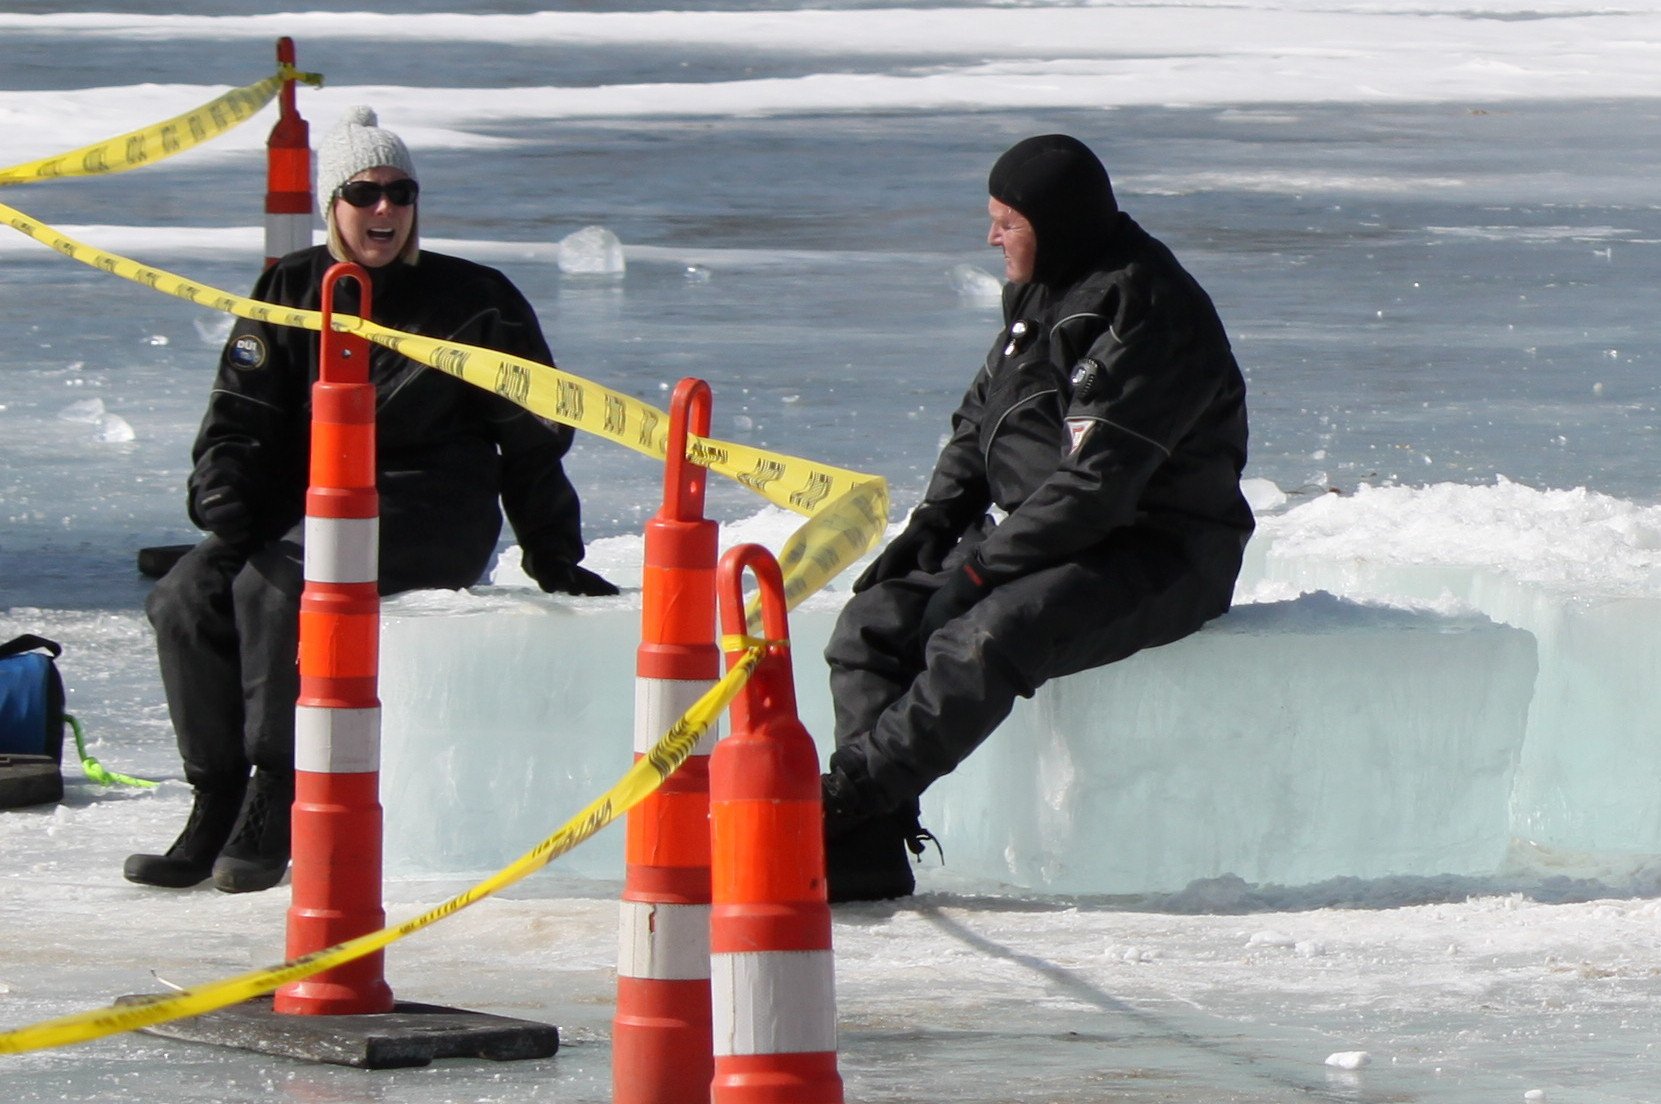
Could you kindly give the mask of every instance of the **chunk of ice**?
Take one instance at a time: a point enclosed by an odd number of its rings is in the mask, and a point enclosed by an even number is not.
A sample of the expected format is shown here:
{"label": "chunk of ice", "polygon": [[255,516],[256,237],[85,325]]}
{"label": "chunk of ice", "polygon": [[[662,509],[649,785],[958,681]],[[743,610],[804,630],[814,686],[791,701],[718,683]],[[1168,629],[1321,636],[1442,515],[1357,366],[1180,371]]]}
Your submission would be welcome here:
{"label": "chunk of ice", "polygon": [[616,275],[625,272],[625,260],[622,246],[616,235],[607,228],[599,226],[587,226],[566,236],[559,243],[558,264],[561,271],[568,274],[593,275]]}

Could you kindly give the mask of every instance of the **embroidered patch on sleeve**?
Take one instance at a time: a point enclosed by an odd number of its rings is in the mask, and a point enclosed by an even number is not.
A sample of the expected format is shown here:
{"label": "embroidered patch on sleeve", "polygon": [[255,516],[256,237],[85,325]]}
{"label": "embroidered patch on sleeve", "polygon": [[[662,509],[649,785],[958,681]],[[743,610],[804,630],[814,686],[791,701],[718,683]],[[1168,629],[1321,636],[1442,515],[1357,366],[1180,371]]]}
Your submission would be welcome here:
{"label": "embroidered patch on sleeve", "polygon": [[1069,454],[1078,452],[1089,433],[1096,423],[1096,419],[1088,418],[1067,418],[1066,423],[1070,438]]}

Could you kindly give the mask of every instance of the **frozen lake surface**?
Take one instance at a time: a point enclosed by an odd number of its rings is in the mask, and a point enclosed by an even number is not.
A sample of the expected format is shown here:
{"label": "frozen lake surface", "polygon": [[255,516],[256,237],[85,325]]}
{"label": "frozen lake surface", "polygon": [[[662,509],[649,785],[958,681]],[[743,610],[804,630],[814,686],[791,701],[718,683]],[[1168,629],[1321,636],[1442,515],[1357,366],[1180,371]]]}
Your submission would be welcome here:
{"label": "frozen lake surface", "polygon": [[[1389,523],[1507,479],[1533,516],[1494,517],[1469,538],[1432,526],[1425,543],[1465,541],[1470,564],[1421,563],[1430,601],[1457,575],[1453,605],[1522,623],[1480,568],[1551,569],[1565,609],[1617,578],[1624,600],[1653,600],[1652,508],[1661,498],[1653,289],[1660,283],[1661,15],[1637,5],[1591,11],[1568,0],[1279,0],[1258,4],[792,4],[584,5],[359,3],[361,13],[218,17],[222,6],[188,1],[25,3],[0,11],[0,162],[10,166],[162,119],[270,72],[272,39],[288,33],[327,87],[300,93],[315,138],[350,103],[371,102],[415,149],[428,244],[502,266],[537,305],[562,368],[662,405],[676,378],[701,375],[715,387],[715,434],[886,476],[899,511],[919,493],[950,412],[997,324],[996,307],[953,282],[960,265],[996,270],[983,241],[986,167],[1018,137],[1066,129],[1102,152],[1125,208],[1175,249],[1216,298],[1250,380],[1253,477],[1277,486],[1293,513],[1340,489],[1336,552],[1307,524],[1278,584],[1388,589],[1414,572],[1358,562],[1343,534],[1369,533],[1381,556],[1414,558]],[[1351,879],[1285,888],[1218,876],[1170,893],[1085,898],[1016,891],[953,871],[949,841],[913,902],[837,910],[841,1066],[851,1101],[1646,1102],[1657,1100],[1658,870],[1649,855],[1524,854],[1526,875]],[[75,780],[60,808],[0,814],[0,1029],[280,960],[286,895],[152,894],[120,880],[122,857],[171,837],[187,806],[155,673],[134,550],[192,539],[181,488],[225,319],[113,280],[0,229],[0,635],[41,630],[64,641],[71,702],[108,767],[166,781],[153,793],[105,791]],[[0,1060],[4,1097],[13,1101],[584,1102],[608,1099],[617,882],[548,872],[390,950],[388,976],[398,996],[556,1022],[566,1045],[549,1061],[374,1073],[312,1066],[134,1036]],[[0,190],[1,201],[92,243],[240,294],[256,276],[268,112],[216,145],[143,173]],[[656,507],[661,473],[639,457],[587,440],[572,455],[591,539],[629,543]],[[583,226],[605,225],[623,241],[628,269],[619,279],[561,275],[552,245]],[[1559,648],[1561,688],[1647,683],[1577,659],[1620,656],[1618,636],[1591,652],[1544,620],[1523,626]],[[390,919],[426,910],[465,882],[402,876],[386,886]],[[1557,491],[1581,487],[1616,504],[1575,531],[1556,524]],[[1651,789],[1653,739],[1630,727],[1605,735],[1633,745],[1632,789]],[[720,484],[710,511],[725,522],[752,518],[755,500]],[[549,808],[548,833],[575,809]]]}

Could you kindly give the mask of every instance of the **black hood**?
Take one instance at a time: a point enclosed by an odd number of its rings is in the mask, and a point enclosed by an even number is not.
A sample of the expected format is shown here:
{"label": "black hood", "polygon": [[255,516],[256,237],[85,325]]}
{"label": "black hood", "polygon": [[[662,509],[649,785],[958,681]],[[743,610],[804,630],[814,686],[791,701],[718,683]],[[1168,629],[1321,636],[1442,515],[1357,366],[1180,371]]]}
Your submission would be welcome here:
{"label": "black hood", "polygon": [[1108,173],[1094,153],[1079,140],[1060,133],[1027,138],[1006,151],[993,166],[988,178],[988,194],[1022,214],[1034,227],[1037,249],[1033,281],[1056,287],[1070,283],[1109,245],[1119,223],[1118,210]]}

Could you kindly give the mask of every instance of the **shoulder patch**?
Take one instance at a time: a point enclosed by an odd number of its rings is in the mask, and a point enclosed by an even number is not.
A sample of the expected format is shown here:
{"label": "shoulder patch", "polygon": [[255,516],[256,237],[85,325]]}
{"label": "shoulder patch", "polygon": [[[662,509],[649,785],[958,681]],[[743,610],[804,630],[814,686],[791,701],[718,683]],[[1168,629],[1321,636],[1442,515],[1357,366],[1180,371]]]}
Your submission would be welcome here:
{"label": "shoulder patch", "polygon": [[267,349],[265,343],[258,335],[249,333],[236,336],[228,345],[225,356],[229,364],[235,368],[243,370],[250,370],[262,367],[267,359]]}
{"label": "shoulder patch", "polygon": [[1096,419],[1090,418],[1066,418],[1066,424],[1070,439],[1069,454],[1078,452],[1085,440],[1096,423]]}

